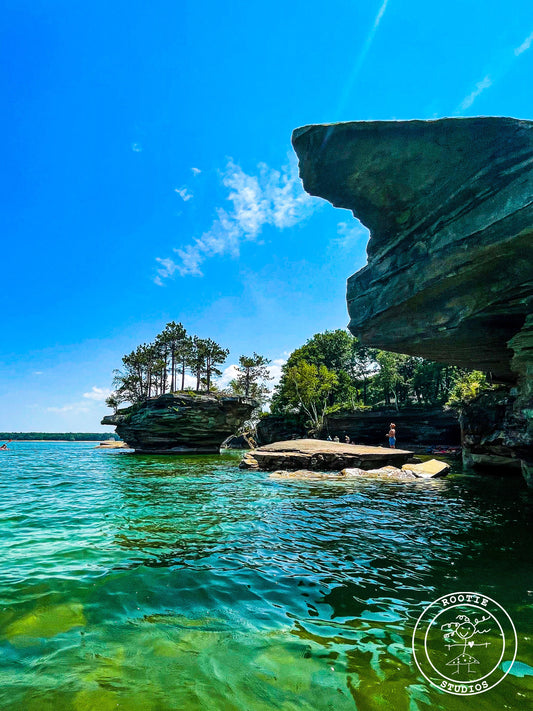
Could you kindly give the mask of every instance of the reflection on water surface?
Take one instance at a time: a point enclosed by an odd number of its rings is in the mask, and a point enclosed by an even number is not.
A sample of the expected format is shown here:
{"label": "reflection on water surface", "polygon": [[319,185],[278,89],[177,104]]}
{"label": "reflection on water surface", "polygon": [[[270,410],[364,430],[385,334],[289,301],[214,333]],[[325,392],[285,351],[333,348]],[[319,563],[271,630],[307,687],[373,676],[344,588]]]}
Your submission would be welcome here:
{"label": "reflection on water surface", "polygon": [[533,693],[533,626],[532,529],[533,495],[517,480],[481,480],[460,475],[440,481],[403,484],[376,480],[341,482],[271,480],[264,474],[239,471],[237,454],[184,458],[129,456],[120,451],[98,452],[91,444],[16,443],[2,460],[3,495],[0,504],[0,525],[4,554],[0,563],[0,640],[3,656],[0,690],[0,709],[62,710],[273,709],[467,709],[474,701],[440,693],[430,688],[413,663],[409,640],[417,617],[426,603],[453,590],[478,590],[496,599],[511,613],[519,634],[518,665],[500,686],[476,699],[476,709],[524,708]]}

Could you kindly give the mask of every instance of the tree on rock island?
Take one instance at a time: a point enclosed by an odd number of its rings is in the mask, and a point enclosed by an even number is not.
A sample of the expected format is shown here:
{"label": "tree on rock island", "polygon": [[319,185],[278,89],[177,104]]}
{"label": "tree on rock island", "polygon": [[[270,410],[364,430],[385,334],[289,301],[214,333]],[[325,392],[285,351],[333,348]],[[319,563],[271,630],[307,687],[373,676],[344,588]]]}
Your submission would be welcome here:
{"label": "tree on rock island", "polygon": [[217,367],[226,361],[229,351],[211,339],[202,339],[196,336],[189,336],[182,323],[170,322],[161,333],[157,335],[153,343],[143,344],[122,358],[122,370],[115,370],[113,384],[115,389],[105,403],[116,411],[119,404],[124,402],[139,403],[151,397],[158,396],[167,392],[175,392],[178,384],[178,375],[181,376],[181,391],[185,389],[186,374],[190,373],[196,380],[196,391],[203,389],[209,391],[213,388],[213,377],[221,375],[221,370]]}
{"label": "tree on rock island", "polygon": [[237,395],[242,395],[253,398],[262,403],[265,402],[266,397],[270,392],[265,382],[273,379],[269,371],[268,366],[271,361],[265,357],[254,352],[252,356],[241,355],[239,359],[239,366],[236,370],[237,374],[236,378],[230,382],[230,389]]}

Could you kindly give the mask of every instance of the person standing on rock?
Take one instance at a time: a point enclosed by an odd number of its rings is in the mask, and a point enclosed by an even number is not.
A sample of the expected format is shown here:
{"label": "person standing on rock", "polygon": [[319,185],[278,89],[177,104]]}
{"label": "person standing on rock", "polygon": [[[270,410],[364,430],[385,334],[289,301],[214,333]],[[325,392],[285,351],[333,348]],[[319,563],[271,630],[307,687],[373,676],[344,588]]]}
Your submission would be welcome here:
{"label": "person standing on rock", "polygon": [[390,423],[389,430],[388,434],[385,436],[388,436],[389,440],[389,444],[390,448],[395,448],[396,440],[396,426],[394,423]]}

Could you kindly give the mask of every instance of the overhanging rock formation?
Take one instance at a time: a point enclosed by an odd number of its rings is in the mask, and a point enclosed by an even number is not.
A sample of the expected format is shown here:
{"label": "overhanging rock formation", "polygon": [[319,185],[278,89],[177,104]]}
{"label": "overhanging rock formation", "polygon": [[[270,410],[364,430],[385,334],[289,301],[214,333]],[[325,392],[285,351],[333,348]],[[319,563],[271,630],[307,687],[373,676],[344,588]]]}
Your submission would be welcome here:
{"label": "overhanging rock formation", "polygon": [[143,453],[180,454],[217,453],[222,443],[229,435],[234,434],[260,403],[250,398],[223,396],[213,394],[181,393],[167,393],[128,408],[121,409],[112,415],[105,416],[101,423],[105,425],[115,425],[117,434],[132,448]]}
{"label": "overhanging rock formation", "polygon": [[520,454],[512,454],[512,441],[507,442],[509,457],[516,456],[528,472],[531,444],[533,336],[532,312],[533,296],[533,122],[506,118],[489,117],[397,122],[357,122],[302,127],[293,132],[293,144],[300,161],[300,174],[307,192],[327,199],[335,206],[350,209],[371,232],[367,266],[348,279],[347,298],[351,331],[368,345],[491,372],[495,380],[517,387],[509,404],[515,433],[517,418],[521,423]]}

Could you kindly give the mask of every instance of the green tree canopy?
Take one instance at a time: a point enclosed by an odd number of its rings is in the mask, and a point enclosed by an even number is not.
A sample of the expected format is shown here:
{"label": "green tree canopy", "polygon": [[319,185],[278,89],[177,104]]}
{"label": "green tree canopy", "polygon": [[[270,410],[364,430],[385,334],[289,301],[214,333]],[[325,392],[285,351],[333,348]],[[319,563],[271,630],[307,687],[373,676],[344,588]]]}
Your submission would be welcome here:
{"label": "green tree canopy", "polygon": [[346,331],[339,329],[315,335],[291,354],[282,369],[282,377],[275,390],[272,402],[272,412],[282,414],[304,412],[303,405],[298,406],[294,398],[293,387],[288,377],[289,370],[303,361],[310,365],[323,366],[336,375],[336,381],[328,393],[327,408],[352,410],[364,406],[380,407],[393,405],[397,408],[416,405],[433,407],[445,405],[456,382],[470,371],[456,367],[427,360],[423,358],[394,353],[365,346]]}
{"label": "green tree canopy", "polygon": [[252,356],[247,356],[243,355],[239,357],[239,365],[236,378],[230,382],[230,387],[235,394],[251,397],[263,403],[269,391],[265,382],[272,380],[268,367],[271,361],[265,357],[254,352]]}
{"label": "green tree canopy", "polygon": [[338,383],[338,379],[335,373],[330,370],[324,365],[316,365],[302,360],[296,365],[292,365],[286,372],[287,395],[294,406],[302,408],[308,417],[312,427],[318,429],[322,427],[329,397],[333,389]]}

